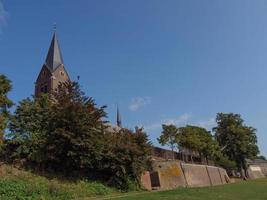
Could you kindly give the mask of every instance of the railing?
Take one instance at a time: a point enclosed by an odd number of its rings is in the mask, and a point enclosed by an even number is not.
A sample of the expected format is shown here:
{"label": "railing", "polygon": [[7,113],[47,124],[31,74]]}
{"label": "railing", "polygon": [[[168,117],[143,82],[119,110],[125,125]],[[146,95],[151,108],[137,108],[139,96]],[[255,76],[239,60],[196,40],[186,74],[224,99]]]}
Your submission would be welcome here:
{"label": "railing", "polygon": [[173,159],[182,161],[186,163],[202,164],[207,165],[215,165],[213,161],[204,159],[202,161],[201,158],[198,156],[192,155],[174,151],[173,153],[171,150],[163,149],[159,147],[153,147],[152,154],[153,157],[156,157],[166,159]]}

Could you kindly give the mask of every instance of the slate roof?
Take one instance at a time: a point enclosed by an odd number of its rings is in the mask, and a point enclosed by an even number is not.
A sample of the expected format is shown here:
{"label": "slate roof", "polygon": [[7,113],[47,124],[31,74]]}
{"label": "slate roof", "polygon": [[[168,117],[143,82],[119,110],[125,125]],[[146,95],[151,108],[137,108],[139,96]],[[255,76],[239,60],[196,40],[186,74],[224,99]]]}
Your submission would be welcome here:
{"label": "slate roof", "polygon": [[48,68],[53,72],[59,65],[63,64],[63,59],[59,45],[59,43],[57,37],[56,32],[54,32],[53,36],[48,52],[45,63]]}

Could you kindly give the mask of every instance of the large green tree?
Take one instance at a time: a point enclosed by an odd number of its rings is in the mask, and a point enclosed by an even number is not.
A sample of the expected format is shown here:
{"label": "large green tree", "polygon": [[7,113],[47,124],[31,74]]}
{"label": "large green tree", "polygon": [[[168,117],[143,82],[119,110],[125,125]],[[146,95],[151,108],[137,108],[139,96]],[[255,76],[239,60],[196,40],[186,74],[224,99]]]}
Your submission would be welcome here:
{"label": "large green tree", "polygon": [[148,139],[147,135],[142,128],[136,128],[135,131],[123,128],[112,132],[107,132],[104,136],[105,144],[104,142],[103,160],[100,162],[101,166],[99,167],[101,174],[104,174],[108,179],[108,183],[112,185],[116,184],[122,189],[127,189],[129,180],[139,184],[141,175],[144,171],[149,169],[150,165],[149,160],[150,162],[151,148],[151,144]]}
{"label": "large green tree", "polygon": [[[158,139],[159,143],[163,145],[168,145],[173,149],[179,147],[180,152],[183,153],[184,150],[189,150],[189,151],[198,153],[201,161],[205,158],[208,163],[208,160],[213,160],[215,163],[228,169],[231,169],[235,167],[234,163],[229,160],[228,157],[223,154],[220,149],[219,143],[215,140],[210,131],[208,131],[204,128],[196,126],[188,125],[187,126],[178,128],[174,125],[162,125],[163,129],[162,134]],[[191,161],[193,161],[192,152],[191,154]],[[184,154],[182,158],[184,161]]]}
{"label": "large green tree", "polygon": [[210,132],[208,131],[204,128],[196,126],[188,125],[187,126],[179,128],[180,136],[180,146],[182,146],[182,147],[198,153],[200,157],[201,161],[204,157],[208,162],[208,159],[214,159],[214,157],[216,150],[216,143],[213,138]]}
{"label": "large green tree", "polygon": [[8,139],[5,144],[5,148],[8,152],[4,155],[6,160],[12,160],[18,158],[24,158],[31,162],[37,163],[40,166],[45,163],[46,157],[46,151],[45,151],[47,144],[47,136],[49,136],[51,128],[51,120],[53,120],[53,107],[51,99],[48,95],[42,95],[36,99],[32,99],[28,98],[21,101],[17,107],[11,119],[10,128],[11,133],[9,135]]}
{"label": "large green tree", "polygon": [[214,129],[216,138],[221,148],[222,152],[235,162],[238,168],[242,171],[247,169],[246,158],[254,159],[259,152],[257,144],[256,129],[252,127],[245,125],[243,120],[239,114],[229,113],[218,113],[216,119],[217,125]]}
{"label": "large green tree", "polygon": [[42,95],[34,99],[27,99],[20,102],[15,112],[10,125],[11,134],[5,146],[5,150],[6,160],[20,159],[24,158],[30,164],[40,171],[47,170],[55,172],[63,172],[65,175],[79,177],[79,176],[95,178],[103,180],[122,189],[127,189],[129,185],[129,181],[134,181],[137,183],[142,173],[147,167],[147,163],[150,153],[150,144],[145,133],[139,128],[135,132],[127,129],[122,129],[110,131],[105,122],[105,107],[98,108],[93,99],[88,97],[81,91],[78,83],[68,82],[61,84],[57,90],[51,95]]}
{"label": "large green tree", "polygon": [[1,75],[0,73],[0,144],[4,143],[3,142],[3,138],[4,132],[7,127],[9,116],[9,110],[8,110],[13,104],[11,100],[9,99],[7,95],[11,90],[12,89],[11,82],[5,75]]}
{"label": "large green tree", "polygon": [[178,134],[179,136],[179,131],[177,127],[175,125],[171,124],[169,125],[163,124],[162,127],[162,133],[158,139],[157,139],[160,144],[164,146],[165,145],[169,146],[171,149],[173,156],[173,160],[174,158],[174,150],[175,148],[179,148],[179,139]]}
{"label": "large green tree", "polygon": [[[67,82],[61,84],[58,89],[51,95],[43,95],[34,99],[27,99],[22,101],[17,108],[10,127],[12,139],[10,142],[13,145],[20,145],[14,153],[26,158],[31,162],[35,163],[42,168],[49,168],[58,171],[69,173],[74,170],[93,167],[98,159],[101,151],[104,126],[102,119],[106,115],[104,111],[104,107],[97,108],[92,98],[86,97],[80,89],[78,83]],[[62,168],[62,163],[65,166]]]}

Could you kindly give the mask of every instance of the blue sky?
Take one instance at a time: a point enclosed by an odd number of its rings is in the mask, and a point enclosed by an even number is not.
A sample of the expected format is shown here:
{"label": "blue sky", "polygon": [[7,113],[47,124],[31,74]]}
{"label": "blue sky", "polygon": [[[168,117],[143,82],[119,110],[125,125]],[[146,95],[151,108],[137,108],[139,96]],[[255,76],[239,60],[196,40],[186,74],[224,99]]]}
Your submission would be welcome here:
{"label": "blue sky", "polygon": [[45,59],[52,35],[53,22],[57,22],[57,31],[65,65],[73,81],[79,75],[82,88],[88,96],[94,97],[98,105],[107,105],[108,119],[114,123],[117,103],[119,104],[122,115],[123,125],[132,129],[135,125],[143,125],[152,141],[156,144],[156,138],[160,135],[162,123],[175,123],[178,127],[188,123],[203,126],[209,129],[215,125],[214,120],[217,112],[229,112],[240,113],[247,124],[257,128],[257,132],[260,149],[263,155],[267,156],[267,26],[267,1],[263,0],[200,0],[101,0],[77,0],[73,1],[57,0],[38,1],[34,0],[0,0],[0,73],[6,74],[13,82],[13,90],[9,96],[16,102],[33,94],[35,80]]}

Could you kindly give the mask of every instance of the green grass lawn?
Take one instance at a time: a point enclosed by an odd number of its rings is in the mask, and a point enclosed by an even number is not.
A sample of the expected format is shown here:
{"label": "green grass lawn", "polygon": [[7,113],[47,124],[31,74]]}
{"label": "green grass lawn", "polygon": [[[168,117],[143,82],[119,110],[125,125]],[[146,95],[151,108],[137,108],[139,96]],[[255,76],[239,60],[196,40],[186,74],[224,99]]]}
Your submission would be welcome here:
{"label": "green grass lawn", "polygon": [[196,188],[180,188],[172,190],[167,191],[155,192],[147,192],[139,194],[124,194],[129,196],[122,197],[118,198],[105,198],[108,199],[133,200],[267,200],[267,178],[263,179],[244,181],[236,183],[219,186],[212,187]]}

